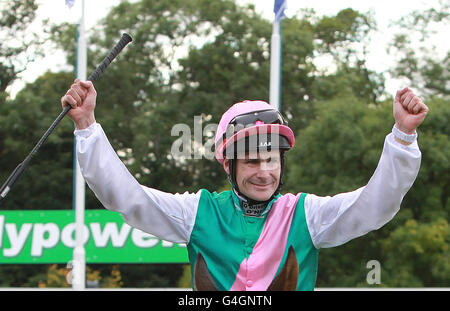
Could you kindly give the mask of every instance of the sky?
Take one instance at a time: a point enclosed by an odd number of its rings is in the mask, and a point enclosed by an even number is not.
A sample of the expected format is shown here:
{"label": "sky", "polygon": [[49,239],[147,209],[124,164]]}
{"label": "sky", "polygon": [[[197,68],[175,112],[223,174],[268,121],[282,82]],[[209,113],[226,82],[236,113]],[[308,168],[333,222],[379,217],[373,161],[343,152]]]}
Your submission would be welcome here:
{"label": "sky", "polygon": [[[379,31],[372,35],[372,42],[369,48],[370,52],[367,59],[367,68],[380,72],[386,72],[392,66],[394,59],[387,51],[387,46],[394,33],[390,23],[414,10],[423,10],[437,5],[439,0],[350,0],[287,0],[287,8],[284,14],[289,17],[294,15],[300,8],[313,8],[318,15],[336,15],[341,9],[351,8],[362,13],[373,12]],[[53,23],[60,23],[65,21],[75,23],[79,21],[81,14],[81,0],[75,0],[74,6],[69,8],[63,0],[38,0],[39,7],[36,24],[39,25],[39,21],[47,18]],[[38,62],[31,63],[9,90],[13,96],[28,82],[33,82],[36,78],[47,70],[56,71],[70,68],[62,52],[53,53]],[[85,0],[85,23],[87,31],[108,13],[109,9],[118,4],[121,0]],[[269,20],[273,20],[273,0],[235,0],[240,4],[251,3],[255,5],[256,11]],[[437,34],[433,41],[441,51],[450,51],[450,40],[447,39],[450,28]],[[388,93],[394,94],[398,88],[402,87],[404,82],[391,77],[386,73],[386,89]]]}

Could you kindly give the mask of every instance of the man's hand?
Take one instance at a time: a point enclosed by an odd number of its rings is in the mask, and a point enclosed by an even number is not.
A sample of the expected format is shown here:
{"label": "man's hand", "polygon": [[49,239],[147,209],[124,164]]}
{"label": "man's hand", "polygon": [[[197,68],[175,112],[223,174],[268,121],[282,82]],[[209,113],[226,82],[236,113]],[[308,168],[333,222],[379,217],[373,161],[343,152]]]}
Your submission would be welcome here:
{"label": "man's hand", "polygon": [[393,107],[393,111],[396,127],[403,132],[407,134],[414,134],[417,128],[423,121],[429,110],[428,108],[419,97],[414,94],[412,90],[407,87],[403,89],[396,92],[396,96],[394,100]]}
{"label": "man's hand", "polygon": [[62,107],[65,108],[68,104],[73,108],[69,110],[68,115],[74,122],[77,129],[84,129],[88,127],[95,122],[95,117],[94,113],[96,102],[96,91],[91,81],[81,81],[77,78],[71,86],[71,87],[61,99]]}

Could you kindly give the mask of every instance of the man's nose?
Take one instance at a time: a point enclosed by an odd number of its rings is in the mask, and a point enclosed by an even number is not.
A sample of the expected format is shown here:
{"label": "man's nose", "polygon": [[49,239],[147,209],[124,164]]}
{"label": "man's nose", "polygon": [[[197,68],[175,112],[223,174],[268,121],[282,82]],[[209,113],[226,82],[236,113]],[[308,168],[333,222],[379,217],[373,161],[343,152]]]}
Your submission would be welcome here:
{"label": "man's nose", "polygon": [[278,168],[278,166],[279,166],[277,162],[272,160],[273,161],[261,161],[259,164],[259,170],[267,173],[270,171],[272,171]]}
{"label": "man's nose", "polygon": [[263,162],[262,161],[259,165],[259,167],[256,176],[259,178],[266,178],[270,177],[270,170],[268,168],[267,164],[266,164]]}

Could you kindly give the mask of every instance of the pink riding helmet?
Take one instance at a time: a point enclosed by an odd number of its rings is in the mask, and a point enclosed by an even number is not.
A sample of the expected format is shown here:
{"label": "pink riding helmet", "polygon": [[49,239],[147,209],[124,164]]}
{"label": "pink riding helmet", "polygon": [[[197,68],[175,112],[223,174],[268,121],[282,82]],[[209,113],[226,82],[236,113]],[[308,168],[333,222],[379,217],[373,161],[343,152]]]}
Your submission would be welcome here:
{"label": "pink riding helmet", "polygon": [[254,125],[246,126],[233,134],[227,134],[227,128],[232,121],[237,117],[238,117],[255,112],[255,116],[259,112],[267,111],[271,112],[272,111],[279,112],[273,106],[263,101],[245,101],[237,103],[232,106],[223,114],[218,126],[215,138],[215,157],[220,164],[223,164],[225,151],[229,146],[240,139],[253,135],[272,133],[277,134],[286,138],[289,144],[289,148],[294,147],[295,139],[293,132],[287,125],[275,123],[265,123],[256,117],[257,120]]}

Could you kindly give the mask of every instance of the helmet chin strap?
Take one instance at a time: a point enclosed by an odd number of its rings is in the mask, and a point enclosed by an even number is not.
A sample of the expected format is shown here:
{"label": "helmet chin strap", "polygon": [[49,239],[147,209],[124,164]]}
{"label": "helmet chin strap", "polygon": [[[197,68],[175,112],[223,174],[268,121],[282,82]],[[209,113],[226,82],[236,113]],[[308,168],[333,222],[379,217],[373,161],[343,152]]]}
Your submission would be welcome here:
{"label": "helmet chin strap", "polygon": [[229,181],[231,184],[234,192],[238,198],[240,205],[244,210],[245,214],[252,216],[256,216],[257,215],[266,208],[268,204],[272,201],[274,197],[280,193],[283,184],[282,180],[284,167],[284,150],[280,150],[280,158],[281,166],[279,182],[278,187],[269,199],[264,201],[260,201],[252,199],[248,197],[239,190],[236,179],[236,159],[229,159],[229,169],[230,173],[228,176]]}

